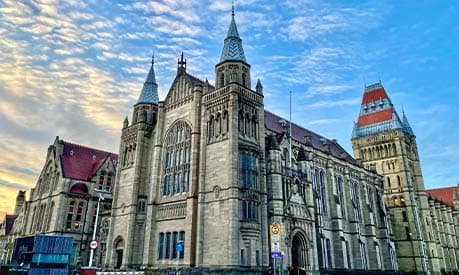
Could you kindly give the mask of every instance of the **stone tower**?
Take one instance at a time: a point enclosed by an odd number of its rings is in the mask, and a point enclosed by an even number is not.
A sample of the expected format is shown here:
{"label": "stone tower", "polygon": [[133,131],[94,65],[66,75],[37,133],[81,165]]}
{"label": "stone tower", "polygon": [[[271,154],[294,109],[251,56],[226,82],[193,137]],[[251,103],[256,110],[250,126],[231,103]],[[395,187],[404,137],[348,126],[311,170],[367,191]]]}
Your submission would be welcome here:
{"label": "stone tower", "polygon": [[143,244],[145,237],[145,226],[147,198],[149,194],[149,183],[151,160],[149,152],[152,146],[152,133],[157,120],[158,96],[154,67],[154,59],[152,59],[151,67],[137,102],[134,106],[132,118],[130,125],[127,116],[124,122],[121,137],[117,177],[114,191],[112,216],[107,251],[107,263],[117,268],[139,267],[142,263],[143,257]]}
{"label": "stone tower", "polygon": [[219,63],[215,65],[216,89],[203,95],[203,131],[206,135],[201,144],[201,162],[198,228],[199,239],[198,248],[198,264],[202,266],[219,266],[260,268],[268,264],[266,198],[264,146],[265,138],[263,99],[261,83],[256,91],[251,89],[250,65],[247,63],[235,21],[234,9]]}
{"label": "stone tower", "polygon": [[363,165],[367,168],[375,169],[379,174],[384,176],[384,192],[386,203],[388,207],[393,227],[400,269],[405,272],[415,272],[419,274],[439,273],[439,259],[430,256],[428,252],[435,248],[435,243],[427,238],[427,234],[431,229],[431,219],[429,213],[428,205],[416,142],[416,138],[404,113],[401,118],[396,111],[381,82],[365,87],[360,113],[353,130],[352,143],[355,158],[361,160]]}

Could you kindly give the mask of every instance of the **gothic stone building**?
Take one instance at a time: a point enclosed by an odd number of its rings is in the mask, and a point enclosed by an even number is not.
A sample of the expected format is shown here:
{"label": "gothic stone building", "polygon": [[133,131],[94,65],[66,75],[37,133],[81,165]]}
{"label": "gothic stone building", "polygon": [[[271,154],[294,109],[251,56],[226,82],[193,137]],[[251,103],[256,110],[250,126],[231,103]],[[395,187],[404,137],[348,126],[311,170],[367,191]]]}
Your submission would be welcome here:
{"label": "gothic stone building", "polygon": [[428,240],[436,243],[436,251],[434,247],[430,252],[431,257],[438,258],[441,271],[444,272],[458,272],[459,241],[459,214],[458,210],[459,206],[459,188],[456,186],[452,187],[449,187],[426,190],[430,209],[430,214],[433,230],[428,232],[427,236]]}
{"label": "gothic stone building", "polygon": [[115,178],[117,155],[112,153],[103,151],[64,141],[56,137],[54,143],[49,146],[45,163],[35,186],[31,189],[29,198],[17,213],[18,217],[15,222],[13,229],[15,236],[28,236],[36,234],[51,234],[69,236],[73,237],[74,241],[70,265],[87,265],[89,252],[88,244],[92,237],[95,223],[97,202],[99,197],[95,190],[103,190],[105,200],[101,202],[99,217],[98,234],[100,246],[96,253],[95,263],[102,264],[104,260],[111,209],[111,188]]}
{"label": "gothic stone building", "polygon": [[[452,235],[453,219],[440,215],[444,206],[439,206],[435,201],[429,201],[425,190],[415,136],[405,114],[399,116],[381,83],[376,83],[365,88],[359,117],[353,132],[352,144],[356,158],[360,160],[366,168],[374,167],[378,173],[384,177],[384,195],[392,221],[398,257],[400,271],[422,274],[438,274],[442,271],[457,271],[457,257],[453,246],[457,246],[456,233],[451,239],[450,246],[445,242],[437,240],[441,237],[432,238],[439,232],[438,227]],[[438,222],[440,216],[449,225],[444,229]],[[448,245],[447,250],[441,247]]]}
{"label": "gothic stone building", "polygon": [[[144,269],[183,268],[222,269],[255,272],[265,269],[272,264],[268,229],[271,223],[281,224],[280,246],[284,254],[282,268],[294,267],[310,271],[377,270],[392,271],[397,269],[395,252],[389,218],[383,198],[383,179],[373,170],[365,169],[334,140],[327,139],[265,110],[263,103],[263,88],[259,80],[252,91],[250,66],[247,62],[236,26],[233,14],[220,59],[215,68],[215,87],[187,73],[183,54],[178,63],[177,74],[164,100],[158,102],[157,86],[153,62],[130,121],[126,117],[122,130],[118,168],[114,190],[111,225],[107,245],[106,269]],[[183,251],[175,249],[182,241],[184,245]]]}

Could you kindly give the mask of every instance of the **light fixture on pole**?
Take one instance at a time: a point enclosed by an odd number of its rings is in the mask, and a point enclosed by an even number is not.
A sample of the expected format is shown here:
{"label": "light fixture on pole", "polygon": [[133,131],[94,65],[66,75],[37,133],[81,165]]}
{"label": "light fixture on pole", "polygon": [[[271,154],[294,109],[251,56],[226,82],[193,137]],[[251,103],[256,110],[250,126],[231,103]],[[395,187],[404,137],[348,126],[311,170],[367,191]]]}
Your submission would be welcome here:
{"label": "light fixture on pole", "polygon": [[91,241],[90,249],[91,247],[90,253],[90,257],[88,267],[92,267],[93,259],[94,255],[94,251],[97,247],[98,241],[97,243],[96,238],[98,219],[100,207],[100,202],[104,200],[104,198],[102,195],[102,193],[109,193],[109,192],[104,190],[94,189],[94,190],[98,195],[98,199],[96,211],[96,215],[93,233]]}

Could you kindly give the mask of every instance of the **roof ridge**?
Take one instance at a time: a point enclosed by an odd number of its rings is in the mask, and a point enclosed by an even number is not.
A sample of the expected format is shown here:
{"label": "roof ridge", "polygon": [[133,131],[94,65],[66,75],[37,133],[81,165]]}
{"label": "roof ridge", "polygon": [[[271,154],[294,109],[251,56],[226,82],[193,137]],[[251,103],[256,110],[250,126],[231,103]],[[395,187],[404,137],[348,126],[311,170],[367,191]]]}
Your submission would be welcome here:
{"label": "roof ridge", "polygon": [[104,153],[115,155],[117,156],[118,154],[104,150],[91,147],[88,147],[90,146],[75,143],[63,140],[65,146],[65,144],[73,145],[88,149],[101,152]]}
{"label": "roof ridge", "polygon": [[[203,80],[198,77],[195,77],[197,76],[191,74],[187,72],[185,72],[186,75],[195,79],[203,83],[204,84],[207,82]],[[215,88],[214,86],[209,83],[209,86]]]}
{"label": "roof ridge", "polygon": [[448,187],[441,187],[437,188],[427,189],[425,191],[437,190],[446,189],[459,188],[459,186],[450,186]]}
{"label": "roof ridge", "polygon": [[[330,141],[332,140],[315,132],[303,127],[303,126],[300,125],[293,122],[292,121],[292,126],[294,125],[299,128],[306,131],[316,135],[317,136],[324,138],[328,141]],[[277,114],[265,109],[264,111],[276,116],[282,119],[286,119],[281,116]]]}

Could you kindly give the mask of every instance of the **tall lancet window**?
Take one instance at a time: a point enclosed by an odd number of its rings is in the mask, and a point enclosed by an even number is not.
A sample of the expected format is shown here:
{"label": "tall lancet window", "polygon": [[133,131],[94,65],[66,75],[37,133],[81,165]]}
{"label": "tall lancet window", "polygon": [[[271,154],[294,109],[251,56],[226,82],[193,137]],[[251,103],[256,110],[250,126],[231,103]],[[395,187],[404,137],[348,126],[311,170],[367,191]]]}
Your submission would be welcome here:
{"label": "tall lancet window", "polygon": [[169,196],[188,192],[189,188],[190,175],[191,143],[191,128],[185,121],[179,121],[172,126],[169,130],[166,137],[164,147],[165,150],[163,164],[163,180],[162,189],[163,196]]}

